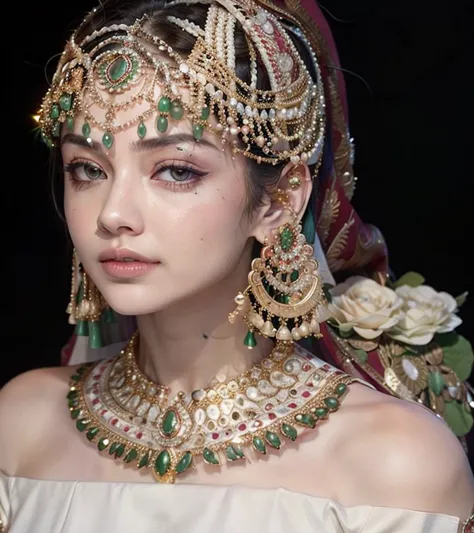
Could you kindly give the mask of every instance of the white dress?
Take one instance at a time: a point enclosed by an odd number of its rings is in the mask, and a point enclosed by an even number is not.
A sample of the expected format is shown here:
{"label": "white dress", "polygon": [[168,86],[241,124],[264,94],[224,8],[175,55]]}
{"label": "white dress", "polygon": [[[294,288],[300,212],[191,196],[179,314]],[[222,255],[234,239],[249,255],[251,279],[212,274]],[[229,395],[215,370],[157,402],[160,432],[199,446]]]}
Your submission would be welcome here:
{"label": "white dress", "polygon": [[332,500],[289,491],[283,488],[265,489],[231,486],[185,484],[167,485],[163,484],[41,480],[5,476],[0,473],[0,516],[6,525],[6,533],[458,533],[459,518],[400,509],[365,506],[346,507]]}

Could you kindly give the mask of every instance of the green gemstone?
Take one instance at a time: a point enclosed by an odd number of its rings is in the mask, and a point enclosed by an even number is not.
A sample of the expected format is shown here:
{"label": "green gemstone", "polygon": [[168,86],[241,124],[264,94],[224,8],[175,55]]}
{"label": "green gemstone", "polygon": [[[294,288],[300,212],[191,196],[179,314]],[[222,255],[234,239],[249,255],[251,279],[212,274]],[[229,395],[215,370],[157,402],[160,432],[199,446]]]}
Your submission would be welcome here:
{"label": "green gemstone", "polygon": [[77,419],[76,425],[77,429],[82,432],[86,429],[89,423],[89,420],[83,418],[78,420]]}
{"label": "green gemstone", "polygon": [[98,443],[98,447],[99,451],[104,451],[108,446],[110,442],[109,439],[105,438],[101,438]]}
{"label": "green gemstone", "polygon": [[133,449],[131,449],[127,454],[124,459],[124,462],[129,463],[130,463],[135,459],[137,458],[138,454],[137,450]]}
{"label": "green gemstone", "polygon": [[109,307],[107,307],[104,311],[103,315],[104,319],[104,322],[108,324],[113,324],[117,322],[117,320],[114,311]]}
{"label": "green gemstone", "polygon": [[327,414],[329,409],[320,407],[321,408],[317,408],[314,410],[314,414],[319,418],[324,418]]}
{"label": "green gemstone", "polygon": [[60,107],[63,111],[70,111],[72,107],[72,95],[68,94],[63,94],[60,99],[59,103]]}
{"label": "green gemstone", "polygon": [[204,127],[201,125],[196,124],[194,125],[193,126],[193,133],[194,137],[196,140],[200,140],[202,138],[204,130]]}
{"label": "green gemstone", "polygon": [[160,476],[164,476],[167,473],[171,466],[171,458],[169,453],[167,450],[163,450],[158,456],[155,462],[155,470]]}
{"label": "green gemstone", "polygon": [[121,79],[127,72],[129,68],[129,64],[127,60],[123,56],[119,56],[111,63],[108,69],[108,75],[111,81],[115,83]]}
{"label": "green gemstone", "polygon": [[253,447],[258,451],[263,454],[267,454],[265,453],[267,452],[265,443],[263,439],[259,437],[254,437],[253,442]]}
{"label": "green gemstone", "polygon": [[77,374],[73,374],[75,375],[72,375],[70,379],[73,381],[78,382],[81,378],[81,376]]}
{"label": "green gemstone", "polygon": [[171,101],[170,98],[166,97],[161,97],[158,104],[158,111],[162,113],[168,113],[170,110],[171,105]]}
{"label": "green gemstone", "polygon": [[125,451],[125,445],[121,444],[119,444],[116,449],[115,452],[115,457],[118,458],[122,457]]}
{"label": "green gemstone", "polygon": [[281,248],[286,252],[290,250],[292,246],[294,241],[294,237],[292,231],[287,227],[285,227],[282,231],[280,236]]}
{"label": "green gemstone", "polygon": [[249,330],[244,340],[244,345],[248,347],[250,349],[254,348],[257,344],[257,342],[255,336],[253,332]]}
{"label": "green gemstone", "polygon": [[341,383],[336,387],[336,391],[335,391],[338,397],[342,396],[346,390],[347,389],[347,385],[345,383]]}
{"label": "green gemstone", "polygon": [[78,391],[76,390],[70,390],[67,395],[67,399],[72,400],[76,399],[78,396]]}
{"label": "green gemstone", "polygon": [[80,409],[76,409],[71,411],[71,418],[73,419],[77,419],[80,414],[81,410]]}
{"label": "green gemstone", "polygon": [[290,302],[290,295],[285,294],[281,294],[279,298],[280,302],[284,304],[289,304]]}
{"label": "green gemstone", "polygon": [[99,428],[95,427],[93,427],[89,429],[86,435],[88,440],[91,441],[92,441],[99,432]]}
{"label": "green gemstone", "polygon": [[56,104],[54,104],[51,108],[50,114],[50,118],[54,120],[58,119],[60,115],[60,109],[58,105]]}
{"label": "green gemstone", "polygon": [[52,129],[52,135],[57,138],[58,137],[60,136],[61,128],[61,123],[59,122],[55,122]]}
{"label": "green gemstone", "polygon": [[240,459],[244,458],[244,455],[241,449],[234,445],[230,445],[226,448],[225,453],[227,458],[231,461],[239,460]]}
{"label": "green gemstone", "polygon": [[281,445],[281,441],[278,435],[275,433],[268,431],[267,432],[265,436],[265,439],[270,446],[276,449],[280,449]]}
{"label": "green gemstone", "polygon": [[164,116],[159,116],[157,120],[157,129],[160,133],[164,133],[167,131],[168,125],[168,119]]}
{"label": "green gemstone", "polygon": [[91,133],[91,128],[90,126],[87,122],[83,124],[82,128],[82,132],[83,136],[88,138],[89,137]]}
{"label": "green gemstone", "polygon": [[313,415],[309,414],[297,414],[295,417],[295,421],[302,425],[307,426],[305,427],[314,428],[316,425],[316,420]]}
{"label": "green gemstone", "polygon": [[71,408],[75,408],[79,406],[79,400],[77,399],[73,399],[68,401],[68,407]]}
{"label": "green gemstone", "polygon": [[137,129],[137,133],[140,139],[141,139],[145,138],[147,131],[146,125],[142,122],[141,121]]}
{"label": "green gemstone", "polygon": [[292,282],[294,282],[298,280],[299,276],[299,272],[296,270],[294,270],[291,274],[290,278]]}
{"label": "green gemstone", "polygon": [[324,402],[328,408],[333,410],[338,408],[339,404],[339,400],[338,402],[337,398],[332,397],[329,397],[324,400]]}
{"label": "green gemstone", "polygon": [[281,430],[284,436],[293,441],[297,439],[298,433],[297,435],[297,430],[292,426],[288,424],[284,423],[283,423],[281,427]]}
{"label": "green gemstone", "polygon": [[102,347],[102,339],[100,323],[95,321],[89,323],[89,346],[93,349],[97,349]]}
{"label": "green gemstone", "polygon": [[66,126],[69,131],[73,131],[74,129],[75,121],[73,117],[69,116],[66,119]]}
{"label": "green gemstone", "polygon": [[102,142],[107,149],[110,149],[112,146],[114,142],[114,138],[112,134],[108,132],[105,132],[102,138]]}
{"label": "green gemstone", "polygon": [[176,472],[178,473],[182,473],[185,471],[190,467],[192,463],[193,457],[191,452],[186,452],[183,456],[179,461],[176,467]]}
{"label": "green gemstone", "polygon": [[150,453],[148,452],[143,456],[139,462],[138,467],[138,468],[142,468],[148,466],[150,459]]}
{"label": "green gemstone", "polygon": [[175,120],[179,120],[183,117],[184,113],[184,110],[181,104],[178,100],[174,100],[171,104],[170,114],[173,119]]}
{"label": "green gemstone", "polygon": [[206,120],[209,118],[210,114],[210,109],[207,105],[206,107],[203,107],[201,113],[201,118],[202,120]]}
{"label": "green gemstone", "polygon": [[118,442],[113,442],[115,443],[112,443],[109,449],[109,453],[110,455],[114,455],[115,454],[117,450],[120,445]]}
{"label": "green gemstone", "polygon": [[217,454],[208,448],[204,448],[203,453],[203,457],[204,461],[208,464],[215,465],[219,465],[219,460]]}
{"label": "green gemstone", "polygon": [[165,436],[170,437],[176,434],[176,433],[179,428],[179,419],[177,414],[174,409],[169,409],[166,413],[163,419],[161,427],[163,432]]}

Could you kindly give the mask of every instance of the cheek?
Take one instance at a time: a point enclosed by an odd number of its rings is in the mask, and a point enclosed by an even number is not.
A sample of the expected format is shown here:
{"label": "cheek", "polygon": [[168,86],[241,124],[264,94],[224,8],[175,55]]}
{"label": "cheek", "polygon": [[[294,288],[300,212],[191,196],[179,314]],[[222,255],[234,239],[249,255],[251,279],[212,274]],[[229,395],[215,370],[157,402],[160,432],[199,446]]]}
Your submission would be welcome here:
{"label": "cheek", "polygon": [[97,211],[92,197],[79,194],[71,189],[70,185],[66,183],[64,197],[64,208],[67,226],[72,240],[80,255],[83,257],[91,243],[91,236],[95,233],[97,222]]}

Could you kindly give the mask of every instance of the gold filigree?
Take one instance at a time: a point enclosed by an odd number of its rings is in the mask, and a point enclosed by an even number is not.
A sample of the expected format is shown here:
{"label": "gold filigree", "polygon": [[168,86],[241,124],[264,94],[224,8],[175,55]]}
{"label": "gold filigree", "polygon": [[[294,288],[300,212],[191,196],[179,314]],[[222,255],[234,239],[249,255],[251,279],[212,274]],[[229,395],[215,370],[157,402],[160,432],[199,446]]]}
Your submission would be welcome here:
{"label": "gold filigree", "polygon": [[337,272],[345,262],[340,256],[342,252],[346,249],[350,229],[355,222],[353,210],[348,220],[342,227],[331,244],[326,254],[326,258],[328,263],[329,269],[333,272]]}
{"label": "gold filigree", "polygon": [[326,246],[332,224],[336,221],[339,215],[340,203],[337,190],[335,191],[336,179],[335,176],[332,180],[331,187],[326,192],[321,211],[317,225],[317,230],[323,246],[324,248]]}

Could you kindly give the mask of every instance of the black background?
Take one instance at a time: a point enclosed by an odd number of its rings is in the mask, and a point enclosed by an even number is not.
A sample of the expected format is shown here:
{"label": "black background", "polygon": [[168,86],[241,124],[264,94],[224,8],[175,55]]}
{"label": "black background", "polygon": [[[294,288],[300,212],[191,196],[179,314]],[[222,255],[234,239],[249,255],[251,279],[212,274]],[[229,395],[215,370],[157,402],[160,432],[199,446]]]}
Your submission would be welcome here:
{"label": "black background", "polygon": [[[383,231],[389,247],[391,266],[398,276],[411,269],[422,273],[430,285],[455,296],[469,289],[473,279],[470,257],[473,238],[472,210],[473,86],[470,70],[472,56],[470,0],[381,2],[373,0],[344,1],[328,0],[323,4],[332,14],[328,19],[337,41],[343,68],[353,73],[346,75],[352,133],[356,141],[356,173],[359,179],[353,203],[363,219],[376,225]],[[44,70],[47,61],[62,50],[71,30],[95,2],[14,2],[4,9],[4,34],[9,33],[1,53],[7,64],[3,80],[3,166],[2,175],[6,216],[2,232],[6,240],[13,235],[13,243],[4,250],[13,270],[3,277],[5,296],[12,287],[15,295],[3,299],[3,345],[0,385],[18,373],[32,368],[58,364],[60,349],[70,332],[64,311],[68,300],[70,267],[70,250],[65,229],[54,210],[49,190],[48,152],[33,134],[34,123],[31,119],[47,87]],[[474,307],[471,298],[460,311],[464,322],[458,330],[472,342]]]}

